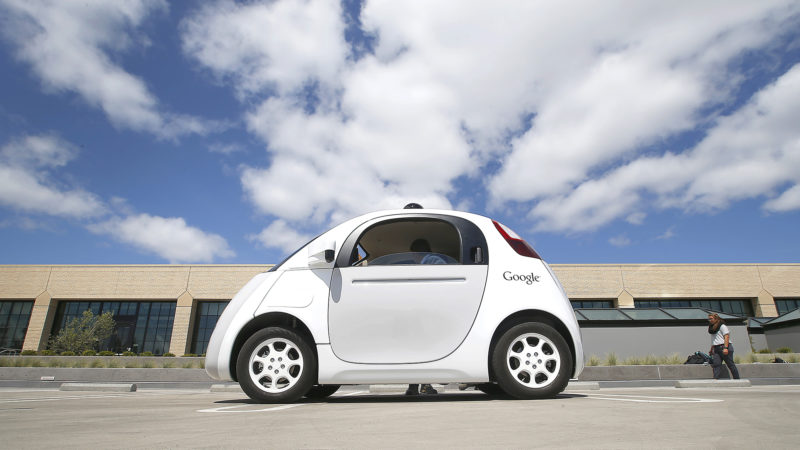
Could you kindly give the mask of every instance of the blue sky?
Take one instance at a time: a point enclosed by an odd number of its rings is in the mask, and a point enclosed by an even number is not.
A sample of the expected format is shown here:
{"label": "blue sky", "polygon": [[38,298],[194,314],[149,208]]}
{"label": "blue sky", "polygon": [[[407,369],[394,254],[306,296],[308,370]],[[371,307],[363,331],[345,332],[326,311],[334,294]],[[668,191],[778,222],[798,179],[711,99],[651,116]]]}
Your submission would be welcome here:
{"label": "blue sky", "polygon": [[274,263],[314,235],[354,215],[416,201],[426,206],[470,211],[499,219],[523,236],[551,263],[675,263],[800,262],[800,4],[794,1],[646,2],[579,2],[353,1],[68,1],[0,0],[0,264]]}

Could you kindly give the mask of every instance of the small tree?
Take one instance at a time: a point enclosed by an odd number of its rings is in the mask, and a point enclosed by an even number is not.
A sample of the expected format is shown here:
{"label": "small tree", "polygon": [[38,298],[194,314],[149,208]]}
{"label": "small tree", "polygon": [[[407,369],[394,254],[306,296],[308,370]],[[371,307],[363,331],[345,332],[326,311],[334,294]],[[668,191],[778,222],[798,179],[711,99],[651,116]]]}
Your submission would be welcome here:
{"label": "small tree", "polygon": [[50,349],[60,353],[66,351],[70,351],[76,354],[81,354],[87,350],[97,350],[100,342],[110,337],[113,332],[115,324],[111,312],[106,312],[96,317],[90,310],[85,310],[81,317],[77,317],[69,321],[63,329],[54,337],[50,340]]}

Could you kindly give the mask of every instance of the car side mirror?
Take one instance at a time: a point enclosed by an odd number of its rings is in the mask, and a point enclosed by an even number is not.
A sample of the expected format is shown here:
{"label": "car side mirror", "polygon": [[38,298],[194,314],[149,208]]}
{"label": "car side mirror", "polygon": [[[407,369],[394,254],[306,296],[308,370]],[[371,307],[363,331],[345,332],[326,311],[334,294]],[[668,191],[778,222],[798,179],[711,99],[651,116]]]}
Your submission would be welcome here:
{"label": "car side mirror", "polygon": [[312,242],[308,248],[308,262],[309,268],[316,269],[321,269],[332,268],[335,258],[335,251],[336,243],[333,241],[321,241],[317,242]]}

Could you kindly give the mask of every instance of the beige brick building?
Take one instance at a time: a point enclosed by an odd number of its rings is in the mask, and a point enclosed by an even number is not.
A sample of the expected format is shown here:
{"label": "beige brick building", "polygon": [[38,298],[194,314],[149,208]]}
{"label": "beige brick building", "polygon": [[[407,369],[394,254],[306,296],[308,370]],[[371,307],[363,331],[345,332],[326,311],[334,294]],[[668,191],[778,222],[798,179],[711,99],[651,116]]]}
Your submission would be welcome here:
{"label": "beige brick building", "polygon": [[[118,335],[113,345],[115,350],[152,351],[157,354],[169,351],[177,355],[204,352],[208,336],[225,304],[254,275],[269,269],[271,265],[184,265],[24,266],[0,265],[0,347],[44,350],[51,335],[69,319],[88,309],[98,312],[112,311],[117,319]],[[609,265],[565,264],[552,267],[576,307],[591,308],[604,307],[615,308],[699,306],[745,316],[772,317],[800,306],[800,264],[635,264]]]}

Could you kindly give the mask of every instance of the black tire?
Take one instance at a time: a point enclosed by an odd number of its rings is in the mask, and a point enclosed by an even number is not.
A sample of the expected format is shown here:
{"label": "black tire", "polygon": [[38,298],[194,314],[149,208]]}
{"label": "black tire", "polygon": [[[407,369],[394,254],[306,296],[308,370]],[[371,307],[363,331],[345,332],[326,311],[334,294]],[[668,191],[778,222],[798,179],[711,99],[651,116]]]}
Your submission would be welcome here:
{"label": "black tire", "polygon": [[516,398],[524,399],[551,398],[564,390],[569,380],[572,367],[572,356],[565,340],[554,328],[542,323],[524,323],[515,326],[503,333],[493,349],[492,358],[492,367],[499,387],[509,395]]}
{"label": "black tire", "polygon": [[304,396],[310,399],[321,399],[326,398],[337,392],[341,385],[313,385],[310,389]]}
{"label": "black tire", "polygon": [[316,357],[305,339],[293,331],[284,328],[270,327],[258,331],[249,338],[242,347],[237,360],[237,373],[240,385],[245,393],[251,398],[261,403],[287,403],[297,401],[310,390],[317,375],[317,364]]}
{"label": "black tire", "polygon": [[507,394],[502,390],[498,384],[494,383],[483,383],[475,386],[476,389],[488,395],[493,396],[503,396]]}

